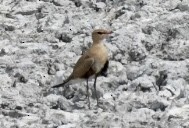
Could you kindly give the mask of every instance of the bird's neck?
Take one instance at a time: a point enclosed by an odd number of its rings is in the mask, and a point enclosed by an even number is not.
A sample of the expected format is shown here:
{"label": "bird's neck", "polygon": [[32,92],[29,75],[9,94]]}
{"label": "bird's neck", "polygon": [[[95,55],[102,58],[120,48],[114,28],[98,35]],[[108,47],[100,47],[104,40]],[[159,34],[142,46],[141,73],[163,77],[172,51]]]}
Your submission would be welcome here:
{"label": "bird's neck", "polygon": [[103,41],[101,40],[93,40],[93,43],[94,45],[99,44],[103,44]]}

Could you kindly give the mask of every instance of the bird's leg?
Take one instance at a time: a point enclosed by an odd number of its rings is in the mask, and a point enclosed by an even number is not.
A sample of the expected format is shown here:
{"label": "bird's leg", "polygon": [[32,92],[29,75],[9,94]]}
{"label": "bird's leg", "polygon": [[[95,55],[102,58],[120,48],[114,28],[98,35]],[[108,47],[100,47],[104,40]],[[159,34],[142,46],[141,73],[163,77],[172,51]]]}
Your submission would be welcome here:
{"label": "bird's leg", "polygon": [[94,86],[94,92],[97,102],[97,106],[99,106],[99,102],[96,90],[96,87],[97,75],[95,75]]}
{"label": "bird's leg", "polygon": [[87,89],[86,87],[87,91],[87,94],[88,106],[90,110],[90,105],[89,92],[88,79],[87,77]]}

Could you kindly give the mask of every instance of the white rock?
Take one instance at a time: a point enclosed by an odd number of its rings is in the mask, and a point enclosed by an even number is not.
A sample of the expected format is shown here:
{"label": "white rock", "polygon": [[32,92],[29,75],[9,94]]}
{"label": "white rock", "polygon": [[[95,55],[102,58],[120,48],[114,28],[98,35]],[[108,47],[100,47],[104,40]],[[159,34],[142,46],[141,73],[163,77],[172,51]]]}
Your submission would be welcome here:
{"label": "white rock", "polygon": [[64,77],[63,77],[65,73],[65,71],[58,71],[57,73],[56,71],[54,82],[53,83],[54,85],[62,83],[64,79]]}
{"label": "white rock", "polygon": [[111,73],[116,72],[116,73],[121,72],[125,69],[124,68],[123,65],[119,62],[114,61],[110,61],[110,64],[109,64],[111,68],[109,69]]}
{"label": "white rock", "polygon": [[182,118],[184,120],[189,119],[188,115],[189,113],[189,105],[185,105],[181,107],[174,107],[168,111],[167,116],[172,116],[176,118]]}
{"label": "white rock", "polygon": [[49,94],[46,98],[45,96],[46,102],[57,102],[58,100],[61,96],[59,95],[50,94],[50,96]]}
{"label": "white rock", "polygon": [[61,1],[63,0],[54,0],[55,5],[60,6],[69,6],[69,4],[72,4],[71,1],[67,0]]}
{"label": "white rock", "polygon": [[112,99],[112,93],[105,93],[103,96],[103,98],[107,100],[108,99]]}
{"label": "white rock", "polygon": [[50,110],[46,111],[46,114],[45,119],[51,121],[55,122],[53,123],[57,123],[64,122],[66,124],[71,122],[74,123],[79,122],[83,117],[83,115],[78,113],[67,112],[60,110]]}
{"label": "white rock", "polygon": [[58,126],[58,128],[72,128],[78,126],[75,124],[67,123],[69,124]]}
{"label": "white rock", "polygon": [[21,117],[23,118],[20,120],[21,123],[29,125],[32,124],[39,123],[40,121],[40,117],[32,115],[28,115],[30,116]]}
{"label": "white rock", "polygon": [[0,76],[1,80],[0,78],[1,87],[0,88],[3,89],[3,87],[6,88],[10,87],[13,83],[13,80],[6,74],[2,75],[1,73]]}
{"label": "white rock", "polygon": [[139,77],[131,82],[134,83],[138,85],[140,84],[142,86],[140,87],[149,88],[153,87],[153,83],[151,83],[155,81],[154,80],[153,78],[146,75],[145,75],[141,77]]}
{"label": "white rock", "polygon": [[96,4],[97,8],[104,9],[106,6],[107,5],[103,2],[97,2]]}

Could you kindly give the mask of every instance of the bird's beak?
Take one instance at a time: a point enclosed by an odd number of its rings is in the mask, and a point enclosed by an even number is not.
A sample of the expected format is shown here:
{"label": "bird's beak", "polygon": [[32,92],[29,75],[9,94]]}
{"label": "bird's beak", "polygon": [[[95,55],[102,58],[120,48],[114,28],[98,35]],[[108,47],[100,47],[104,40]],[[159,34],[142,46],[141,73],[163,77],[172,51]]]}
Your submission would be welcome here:
{"label": "bird's beak", "polygon": [[114,32],[112,31],[107,31],[106,34],[112,34]]}

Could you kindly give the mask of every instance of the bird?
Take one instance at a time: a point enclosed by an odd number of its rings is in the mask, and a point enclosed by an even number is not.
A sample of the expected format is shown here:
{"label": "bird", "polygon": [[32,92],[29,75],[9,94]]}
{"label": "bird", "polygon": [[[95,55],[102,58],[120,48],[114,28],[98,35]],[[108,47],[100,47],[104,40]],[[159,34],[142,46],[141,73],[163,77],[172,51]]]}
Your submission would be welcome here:
{"label": "bird", "polygon": [[108,51],[106,47],[103,42],[104,39],[108,37],[112,32],[113,31],[102,29],[95,29],[92,33],[92,40],[93,42],[91,47],[79,58],[74,67],[72,72],[69,77],[60,84],[52,86],[52,88],[64,87],[64,86],[75,83],[76,82],[79,80],[86,80],[87,84],[87,89],[86,87],[87,93],[87,95],[86,95],[88,102],[88,107],[90,108],[89,90],[88,81],[90,77],[94,78],[94,84],[93,82],[94,90],[94,94],[97,102],[97,106],[99,106],[99,100],[97,94],[96,87],[97,77],[100,76],[107,76],[107,71],[109,66]]}

